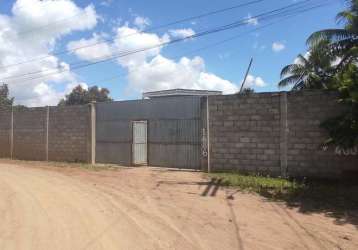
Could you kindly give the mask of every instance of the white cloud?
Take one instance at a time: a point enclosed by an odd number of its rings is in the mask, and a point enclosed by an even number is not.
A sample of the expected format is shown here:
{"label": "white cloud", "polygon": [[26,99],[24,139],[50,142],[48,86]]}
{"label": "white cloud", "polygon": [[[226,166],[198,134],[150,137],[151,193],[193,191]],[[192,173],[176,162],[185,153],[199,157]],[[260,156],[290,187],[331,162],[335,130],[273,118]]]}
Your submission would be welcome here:
{"label": "white cloud", "polygon": [[[214,74],[206,71],[204,60],[200,57],[189,58],[183,57],[177,61],[166,58],[160,54],[162,47],[161,46],[128,56],[117,59],[119,65],[128,71],[128,84],[127,89],[131,92],[136,93],[140,93],[144,91],[148,91],[178,88],[199,89],[220,90],[226,93],[234,93],[238,91],[237,85]],[[138,33],[138,29],[124,25],[116,29],[116,34],[113,43],[105,45],[111,48],[113,53],[136,50],[144,48],[150,48],[166,42],[170,41],[169,35],[165,34],[161,37],[153,33]],[[79,57],[91,60],[90,55],[83,55],[76,53]],[[83,49],[83,53],[91,54],[90,50]]]}
{"label": "white cloud", "polygon": [[266,45],[261,45],[257,42],[256,41],[253,45],[253,49],[258,50],[265,50],[267,48]]}
{"label": "white cloud", "polygon": [[284,43],[278,42],[274,42],[272,45],[272,50],[275,52],[279,52],[285,49],[286,47]]}
{"label": "white cloud", "polygon": [[220,60],[224,60],[228,58],[230,58],[231,54],[230,52],[225,52],[223,53],[219,53],[218,56]]}
{"label": "white cloud", "polygon": [[263,87],[267,86],[267,83],[260,77],[256,77],[252,75],[249,74],[244,84],[245,87]]}
{"label": "white cloud", "polygon": [[[148,49],[144,51],[128,56],[124,57],[118,59],[118,61],[123,67],[135,66],[139,65],[145,61],[149,58],[153,57],[159,54],[161,49],[161,44],[166,43],[170,41],[169,37],[166,33],[161,37],[156,34],[152,33],[139,33],[138,34],[139,30],[135,28],[131,28],[127,26],[122,26],[117,29],[115,38],[113,46],[116,50],[120,52],[127,51],[141,50]],[[148,48],[153,48],[149,50]]]}
{"label": "white cloud", "polygon": [[100,3],[100,5],[108,7],[112,5],[111,4],[113,3],[113,0],[102,0]]}
{"label": "white cloud", "polygon": [[[19,35],[24,36],[27,38],[32,37],[36,41],[42,38],[45,43],[47,38],[51,40],[53,39],[77,30],[83,30],[90,29],[96,26],[98,17],[92,4],[84,8],[80,8],[71,0],[44,1],[36,0],[17,0],[12,9],[13,17],[13,25]],[[29,32],[27,31],[34,29],[34,32]]]}
{"label": "white cloud", "polygon": [[143,30],[144,29],[151,24],[151,22],[149,18],[144,17],[140,16],[136,16],[134,20],[134,25],[136,25],[139,29]]}
{"label": "white cloud", "polygon": [[[89,61],[96,61],[102,57],[106,57],[115,54],[126,52],[130,52],[141,51],[124,57],[120,57],[117,61],[122,67],[130,67],[140,65],[148,59],[157,56],[160,52],[162,47],[161,45],[170,41],[169,35],[165,34],[161,37],[156,34],[141,32],[138,28],[130,27],[127,24],[114,29],[115,34],[113,38],[113,42],[104,41],[103,36],[94,33],[90,39],[83,39],[75,41],[72,41],[66,46],[70,49],[86,46],[83,48],[73,52],[81,59]],[[89,46],[92,44],[96,44],[96,46]]]}
{"label": "white cloud", "polygon": [[257,26],[259,23],[258,19],[251,16],[251,14],[248,14],[246,23],[250,25]]}
{"label": "white cloud", "polygon": [[[295,58],[293,63],[296,64],[302,64],[301,59],[300,59],[297,57]],[[310,55],[310,52],[308,51],[302,56],[306,59],[308,59]]]}
{"label": "white cloud", "polygon": [[[195,57],[191,59],[183,57],[177,62],[165,57],[160,54],[162,47],[157,48],[126,57],[118,59],[119,64],[128,69],[128,78],[129,88],[133,91],[138,92],[177,88],[200,89],[221,90],[227,93],[233,93],[237,92],[237,86],[233,83],[223,79],[205,70],[205,64],[203,59],[199,57]],[[115,46],[121,51],[148,47],[169,41],[169,37],[165,34],[161,37],[155,34],[149,33],[143,33],[131,36],[127,34],[133,34],[133,28],[124,26],[118,28],[115,42]]]}
{"label": "white cloud", "polygon": [[227,94],[234,93],[238,91],[237,85],[227,80],[221,78],[205,70],[205,64],[203,59],[199,57],[195,57],[191,59],[183,57],[177,62],[159,55],[149,61],[144,63],[139,67],[129,69],[128,76],[130,87],[139,92],[159,90],[176,88],[197,89],[220,90]]}
{"label": "white cloud", "polygon": [[109,44],[104,41],[104,37],[105,36],[94,33],[92,38],[88,39],[81,39],[77,41],[72,41],[68,43],[67,48],[69,50],[76,54],[80,59],[94,62],[94,61],[111,56],[113,52],[113,50]]}
{"label": "white cloud", "polygon": [[[69,71],[69,65],[59,59],[51,54],[60,38],[72,32],[86,30],[93,28],[97,23],[98,17],[92,5],[82,8],[78,7],[73,1],[69,0],[46,1],[34,0],[17,0],[13,6],[11,15],[0,15],[0,78],[8,84],[10,89],[11,95],[15,95],[15,102],[30,106],[54,104],[64,95],[64,91],[57,90],[65,88],[67,84],[76,82],[76,75]],[[13,76],[27,74],[31,72],[41,72],[38,74],[30,75],[20,78],[4,79]],[[43,60],[39,60],[21,64],[21,62],[43,57],[47,57]],[[57,70],[66,70],[61,74],[49,74],[57,72]],[[81,18],[74,18],[80,14]],[[10,67],[7,65],[15,65]]]}
{"label": "white cloud", "polygon": [[190,28],[186,28],[188,29],[179,29],[169,30],[170,35],[175,38],[183,39],[189,37],[190,37],[196,34],[195,31]]}

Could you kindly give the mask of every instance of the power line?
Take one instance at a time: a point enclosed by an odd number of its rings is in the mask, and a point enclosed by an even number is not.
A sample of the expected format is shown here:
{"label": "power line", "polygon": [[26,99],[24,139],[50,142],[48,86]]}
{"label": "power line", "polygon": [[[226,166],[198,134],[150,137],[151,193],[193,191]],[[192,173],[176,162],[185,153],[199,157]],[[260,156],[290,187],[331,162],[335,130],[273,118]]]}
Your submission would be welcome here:
{"label": "power line", "polygon": [[[295,13],[290,14],[286,15],[282,18],[270,23],[247,32],[244,32],[239,34],[217,42],[206,46],[204,46],[198,49],[192,50],[184,54],[193,54],[203,50],[205,50],[219,45],[236,39],[249,33],[255,32],[273,25],[274,24],[288,19],[297,16],[302,13],[308,11],[307,8],[306,10],[302,10]],[[120,78],[124,76],[124,74],[120,75],[116,75],[111,77],[98,80],[94,82],[90,82],[87,84],[94,84],[105,81],[109,81],[115,79]],[[314,9],[322,7],[328,5],[326,4],[322,4],[320,5],[316,5],[310,9]],[[134,71],[138,71],[141,69],[136,69],[138,70],[134,70]],[[60,73],[55,73],[58,74]]]}
{"label": "power line", "polygon": [[[230,29],[236,28],[243,25],[245,23],[247,23],[247,19],[246,19],[226,25],[218,27],[214,29],[205,31],[205,32],[198,33],[192,36],[186,37],[187,38],[173,40],[169,42],[163,43],[150,47],[127,52],[123,53],[123,52],[119,54],[108,58],[104,58],[100,61],[84,64],[79,64],[71,68],[71,70],[75,70],[90,66],[108,61],[133,54],[160,47],[185,40],[210,34],[219,32]],[[265,19],[278,17],[282,17],[295,14],[296,13],[289,9],[289,8],[295,5],[290,5],[282,8],[276,9],[272,11],[266,12],[251,18],[256,18],[261,17],[259,20],[261,21]],[[70,69],[63,69],[55,72],[51,72],[47,74],[39,76],[30,77],[23,80],[32,80],[42,78],[50,75],[64,73],[62,72],[70,71]],[[307,12],[307,11],[327,5],[327,1],[325,4],[316,5],[316,6],[307,7],[303,9],[293,9],[298,13]],[[273,14],[276,12],[280,11],[288,9],[284,12]],[[15,78],[21,77],[20,76],[10,77]],[[27,74],[28,75],[35,73],[35,72]],[[270,13],[272,15],[266,15]],[[22,75],[23,76],[27,75]]]}
{"label": "power line", "polygon": [[[214,15],[232,10],[240,8],[245,7],[262,2],[267,0],[253,0],[255,1],[251,1],[244,3],[221,9],[216,10],[202,14],[181,19],[171,22],[153,27],[145,29],[135,32],[132,33],[122,37],[123,38],[129,37],[134,35],[141,34],[145,32],[148,32],[153,31],[167,27],[186,22],[193,20],[199,19],[204,17]],[[82,46],[69,50],[68,49],[57,52],[50,55],[45,56],[37,58],[30,59],[19,63],[5,65],[1,67],[0,68],[1,69],[12,67],[32,62],[37,61],[43,60],[50,57],[54,56],[61,55],[77,51],[78,50],[94,46],[104,43],[108,42],[112,42],[116,39],[111,38],[113,39],[105,39],[101,41],[91,44],[83,46]]]}
{"label": "power line", "polygon": [[[187,55],[194,54],[220,45],[237,39],[246,35],[269,27],[274,25],[275,24],[289,19],[293,17],[295,17],[302,13],[302,11],[298,12],[290,15],[288,15],[273,22],[248,31],[247,32],[243,32],[237,35],[233,36],[230,37],[208,45],[200,47],[200,48],[184,52],[184,53],[181,54]],[[125,74],[117,74],[109,77],[103,78],[95,81],[89,82],[85,82],[90,85],[94,85],[105,81],[112,81],[110,80],[118,79],[125,76]],[[179,56],[172,58],[172,60],[176,60],[180,58],[182,56]],[[133,70],[130,72],[136,72],[142,70],[140,69],[135,69],[137,70]],[[160,62],[157,64],[162,64],[165,62]],[[316,6],[317,9],[320,6]]]}
{"label": "power line", "polygon": [[[237,35],[229,37],[230,38],[224,39],[219,41],[199,48],[194,50],[187,51],[181,54],[189,55],[187,54],[193,54],[212,48],[220,45],[234,40],[244,36],[245,35],[258,31],[273,25],[278,22],[277,20],[277,22],[273,22],[268,24],[251,30],[247,32],[243,32]],[[100,82],[114,80],[122,77],[126,75],[125,74],[121,74],[117,75],[117,74],[109,77],[97,80],[93,82],[89,82],[90,85],[96,84]],[[180,58],[182,56],[179,56],[172,58],[172,60],[175,60]],[[285,20],[293,16],[291,16],[278,20],[281,21]],[[136,72],[141,70],[142,69],[139,69],[135,70],[130,71],[132,72]],[[160,65],[164,62],[159,62]]]}
{"label": "power line", "polygon": [[[81,65],[81,61],[77,63],[70,65],[72,70],[75,69],[86,67],[115,59],[144,51],[161,47],[171,44],[180,42],[189,39],[204,36],[210,34],[219,32],[230,29],[236,28],[247,24],[247,22],[253,18],[257,19],[261,21],[269,18],[273,18],[278,17],[281,15],[285,15],[289,14],[293,11],[299,11],[302,7],[306,7],[305,5],[299,6],[303,3],[307,3],[311,0],[308,0],[297,3],[288,5],[284,7],[276,9],[266,12],[260,14],[249,18],[242,19],[238,21],[225,25],[217,27],[213,29],[204,31],[185,38],[176,39],[168,42],[158,44],[154,46],[134,50],[130,51],[123,51],[110,57],[106,58],[99,58],[98,57],[99,61],[88,63]],[[10,77],[4,78],[2,80],[8,79],[12,79],[41,73],[45,73],[42,71],[38,71]],[[28,78],[31,80],[44,77],[55,73],[59,73],[69,71],[68,69],[63,69],[56,72],[52,72],[38,77]],[[308,10],[313,8],[307,6]],[[292,9],[292,7],[296,7]]]}
{"label": "power line", "polygon": [[[211,30],[200,33],[184,39],[180,39],[174,40],[169,42],[156,45],[148,48],[140,49],[134,51],[130,51],[125,53],[121,53],[115,56],[109,57],[110,58],[105,58],[100,61],[89,63],[82,65],[79,64],[74,67],[70,69],[74,70],[82,68],[101,63],[122,57],[141,52],[151,49],[156,48],[173,43],[174,43],[188,39],[205,35],[218,32],[229,29],[236,28],[237,26],[232,27],[229,25],[224,25],[229,27],[220,27],[220,29]],[[63,72],[69,71],[69,69],[62,69],[64,70],[59,70],[55,72],[51,72],[47,74],[40,76],[35,76],[31,78],[27,78],[23,80],[32,80],[45,77],[51,75],[55,74],[59,74]],[[311,9],[316,8],[322,6],[320,5],[321,6],[310,7],[306,9],[301,10],[301,12],[310,10]],[[285,13],[278,13],[281,14],[295,14],[293,13],[287,12]],[[30,75],[38,72],[28,73],[27,75]],[[283,8],[279,8],[281,9],[287,8],[287,6]],[[11,78],[13,78],[20,77],[18,76],[14,77]],[[278,10],[274,10],[273,12],[277,11]],[[242,20],[240,24],[242,25]],[[27,74],[23,75],[21,76],[27,76],[25,75]]]}

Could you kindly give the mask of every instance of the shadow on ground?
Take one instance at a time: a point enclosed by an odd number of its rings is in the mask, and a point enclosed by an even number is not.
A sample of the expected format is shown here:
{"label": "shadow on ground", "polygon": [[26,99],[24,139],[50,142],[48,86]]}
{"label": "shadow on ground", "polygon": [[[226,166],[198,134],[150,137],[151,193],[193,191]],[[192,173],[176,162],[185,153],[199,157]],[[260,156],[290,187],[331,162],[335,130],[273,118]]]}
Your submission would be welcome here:
{"label": "shadow on ground", "polygon": [[298,208],[299,212],[307,214],[318,213],[324,213],[326,216],[334,218],[336,224],[351,224],[358,228],[358,185],[357,181],[338,181],[316,180],[308,181],[294,189],[283,189],[278,192],[268,188],[262,187],[258,190],[256,192],[270,201],[274,201],[285,202],[286,206]]}
{"label": "shadow on ground", "polygon": [[[358,228],[358,181],[333,181],[313,180],[311,181],[307,181],[293,188],[281,188],[281,189],[264,186],[256,186],[253,188],[231,187],[232,191],[228,193],[226,198],[229,200],[234,200],[236,194],[243,191],[247,192],[247,191],[256,193],[263,197],[269,201],[274,201],[283,202],[289,207],[297,207],[299,212],[307,214],[318,213],[323,213],[327,216],[334,218],[336,224],[351,224]],[[209,179],[208,181],[196,182],[180,182],[174,181],[158,182],[157,186],[162,184],[177,185],[194,185],[203,186],[204,188],[200,195],[215,197],[219,189],[229,186],[224,179],[214,177]]]}
{"label": "shadow on ground", "polygon": [[307,182],[302,188],[293,191],[283,192],[277,195],[274,195],[268,190],[263,189],[258,192],[261,196],[265,197],[270,200],[281,201],[285,202],[290,207],[297,207],[299,212],[308,214],[311,213],[323,213],[327,216],[334,218],[336,224],[346,224],[348,223],[354,225],[358,228],[358,182],[332,181],[313,181],[311,182]]}

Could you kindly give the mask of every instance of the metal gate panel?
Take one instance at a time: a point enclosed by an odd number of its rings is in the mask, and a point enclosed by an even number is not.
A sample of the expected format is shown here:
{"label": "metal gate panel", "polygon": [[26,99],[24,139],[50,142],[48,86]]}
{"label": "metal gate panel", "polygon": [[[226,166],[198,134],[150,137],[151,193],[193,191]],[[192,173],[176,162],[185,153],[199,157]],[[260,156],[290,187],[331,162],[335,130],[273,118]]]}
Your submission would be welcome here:
{"label": "metal gate panel", "polygon": [[196,119],[191,119],[181,120],[163,120],[149,121],[149,132],[148,136],[149,148],[149,165],[154,166],[173,167],[191,169],[199,169],[201,161],[201,153],[200,120]]}
{"label": "metal gate panel", "polygon": [[[128,166],[134,164],[144,164],[152,166],[173,167],[192,169],[200,169],[201,165],[201,122],[201,97],[165,97],[146,100],[123,101],[107,103],[96,103],[96,159],[98,163],[114,163]],[[134,144],[134,121],[147,121],[146,142],[147,148],[139,143]]]}
{"label": "metal gate panel", "polygon": [[147,157],[147,121],[134,121],[133,124],[133,164],[136,165],[147,165],[148,162]]}

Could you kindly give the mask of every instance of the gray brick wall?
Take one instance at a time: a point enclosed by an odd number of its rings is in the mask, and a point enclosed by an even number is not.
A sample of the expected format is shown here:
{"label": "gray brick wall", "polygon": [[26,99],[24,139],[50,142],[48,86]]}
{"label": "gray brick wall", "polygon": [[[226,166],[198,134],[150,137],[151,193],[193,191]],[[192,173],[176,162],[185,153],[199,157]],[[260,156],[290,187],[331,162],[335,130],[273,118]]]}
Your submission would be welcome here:
{"label": "gray brick wall", "polygon": [[26,160],[45,160],[45,156],[46,148],[45,144],[46,134],[45,130],[46,126],[45,122],[46,120],[46,108],[25,108],[23,109],[14,109],[13,113],[14,119],[14,128],[13,133],[14,137],[13,144],[14,142],[13,151],[13,158],[17,159]]}
{"label": "gray brick wall", "polygon": [[296,176],[323,176],[327,177],[339,175],[347,171],[354,170],[358,171],[358,156],[342,156],[335,154],[335,147],[331,146],[327,151],[322,151],[321,144],[327,136],[326,131],[319,127],[320,123],[330,117],[334,117],[342,111],[342,107],[336,103],[336,94],[327,92],[323,94],[318,91],[306,91],[308,92],[288,93],[288,125],[289,129],[288,133],[287,154],[289,175]]}
{"label": "gray brick wall", "polygon": [[3,109],[4,110],[0,110],[0,158],[10,158],[10,147],[11,119],[11,110],[7,110]]}
{"label": "gray brick wall", "polygon": [[[234,170],[276,176],[283,175],[296,176],[337,177],[349,171],[358,171],[358,156],[350,156],[336,155],[334,146],[323,152],[320,146],[326,137],[325,131],[319,128],[321,121],[339,114],[342,108],[336,102],[334,93],[315,91],[275,93],[264,93],[245,95],[209,96],[210,130],[210,162],[213,170]],[[31,160],[46,160],[46,146],[48,141],[48,159],[54,161],[74,161],[89,162],[91,157],[91,137],[90,106],[75,106],[73,107],[51,107],[49,111],[48,138],[47,142],[47,108],[30,108],[13,111],[14,122],[13,139],[13,157],[18,159]],[[11,111],[7,110],[0,110],[0,157],[10,157]],[[202,102],[202,119],[204,125],[206,120],[206,102]],[[206,135],[205,124],[202,130]]]}
{"label": "gray brick wall", "polygon": [[[237,170],[244,172],[267,174],[274,176],[282,175],[295,176],[336,177],[348,171],[358,171],[358,156],[340,156],[334,153],[335,149],[333,146],[324,152],[320,146],[326,137],[326,132],[318,126],[321,122],[340,113],[342,108],[335,100],[336,94],[327,92],[315,91],[306,91],[304,92],[293,92],[287,93],[287,103],[283,97],[284,93],[265,93],[246,95],[234,95],[209,97],[210,113],[211,169],[216,170]],[[284,126],[287,121],[287,127]]]}
{"label": "gray brick wall", "polygon": [[90,106],[73,106],[71,107],[50,107],[49,116],[49,161],[67,161],[90,162]]}
{"label": "gray brick wall", "polygon": [[264,94],[219,96],[209,97],[210,113],[210,132],[211,154],[210,156],[212,169],[217,170],[239,170],[242,172],[250,172],[280,175],[280,99],[278,93],[270,94]]}
{"label": "gray brick wall", "polygon": [[[47,125],[47,107],[13,109],[13,115],[14,119],[13,124],[13,158],[24,160],[38,160],[42,161],[47,159],[47,144],[48,146],[48,160],[55,161],[89,162],[91,155],[91,147],[90,106],[53,107],[49,107],[49,122]],[[11,110],[0,110],[0,158],[10,158],[11,154]],[[48,142],[47,139],[47,126],[48,128]]]}

